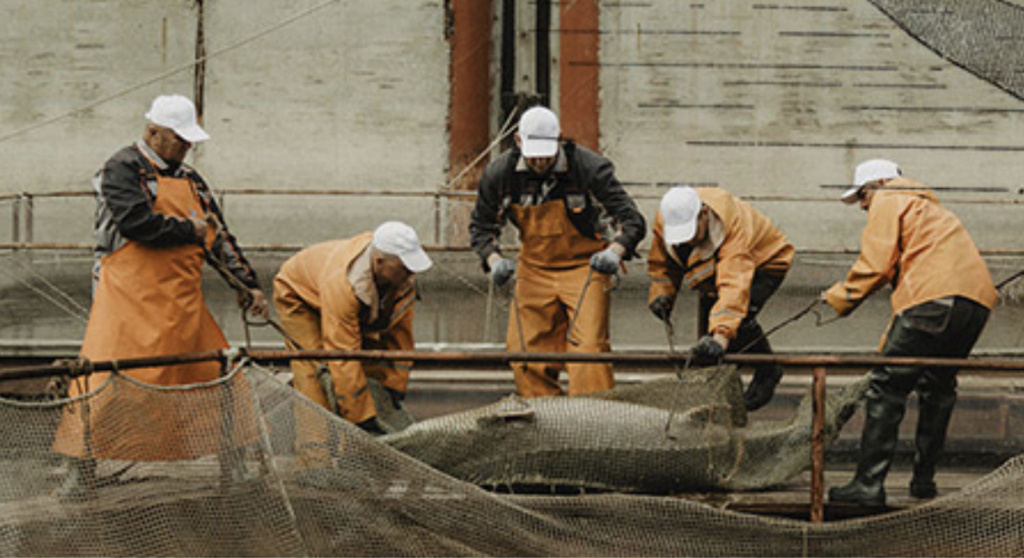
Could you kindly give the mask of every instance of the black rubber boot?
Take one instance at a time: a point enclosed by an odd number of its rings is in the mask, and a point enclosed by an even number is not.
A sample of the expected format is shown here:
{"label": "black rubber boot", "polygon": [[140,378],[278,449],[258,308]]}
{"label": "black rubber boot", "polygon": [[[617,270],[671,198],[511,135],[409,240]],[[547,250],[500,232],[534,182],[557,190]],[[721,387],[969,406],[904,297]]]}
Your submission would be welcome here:
{"label": "black rubber boot", "polygon": [[914,498],[929,499],[937,497],[937,488],[934,478],[937,462],[942,452],[956,397],[955,393],[933,394],[921,393],[919,414],[915,440],[916,449],[913,474],[910,484],[910,493]]}
{"label": "black rubber boot", "polygon": [[744,404],[747,411],[753,411],[762,407],[768,403],[772,398],[776,388],[783,374],[783,370],[781,366],[777,365],[767,365],[756,369],[753,377],[744,394]]}
{"label": "black rubber boot", "polygon": [[869,392],[866,407],[866,417],[861,440],[861,454],[855,477],[846,485],[829,489],[829,502],[834,503],[838,502],[853,503],[870,507],[884,507],[886,499],[884,482],[893,459],[898,437],[898,428],[904,414],[905,402],[902,398],[880,395]]}
{"label": "black rubber boot", "polygon": [[59,500],[69,502],[85,500],[91,496],[96,483],[96,461],[91,459],[81,459],[69,457],[67,461],[68,471],[56,494]]}

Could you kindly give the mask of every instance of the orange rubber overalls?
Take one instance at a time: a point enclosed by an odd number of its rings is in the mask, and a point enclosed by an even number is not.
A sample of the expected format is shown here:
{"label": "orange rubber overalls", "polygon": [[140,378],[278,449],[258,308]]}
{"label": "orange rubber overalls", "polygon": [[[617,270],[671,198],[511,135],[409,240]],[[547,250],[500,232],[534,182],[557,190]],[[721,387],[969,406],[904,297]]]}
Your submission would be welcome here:
{"label": "orange rubber overalls", "polygon": [[[80,356],[95,361],[148,357],[223,349],[229,345],[207,307],[202,293],[203,247],[194,244],[155,248],[129,239],[123,246],[103,258]],[[149,390],[102,390],[98,395],[69,406],[58,428],[54,450],[74,457],[134,460],[177,460],[215,453],[220,449],[222,386],[213,386],[192,396],[158,395]],[[160,386],[179,386],[216,380],[222,371],[220,362],[196,363],[125,370],[123,375],[139,382]],[[157,175],[158,193],[151,211],[174,217],[203,216],[206,211],[191,180]],[[71,381],[70,398],[101,388],[110,374],[96,373]],[[234,393],[234,428],[248,429],[256,422],[242,411],[253,412],[243,396]],[[206,247],[212,246],[215,233],[212,227],[207,232]],[[245,380],[236,375],[235,389]],[[251,439],[252,432],[236,433]]]}
{"label": "orange rubber overalls", "polygon": [[[512,220],[518,226],[522,246],[517,266],[514,304],[510,311],[506,340],[507,351],[546,352],[578,352],[589,353],[609,351],[610,276],[591,270],[589,264],[590,256],[608,246],[604,241],[583,236],[568,218],[564,200],[558,199],[531,206],[511,205]],[[571,396],[614,388],[614,378],[611,363],[590,363],[532,362],[514,364],[516,386],[521,397],[533,397],[562,394],[558,376],[563,367],[567,371]],[[567,330],[576,313],[580,317],[574,321],[572,332]],[[581,303],[580,296],[586,286],[586,291]]]}

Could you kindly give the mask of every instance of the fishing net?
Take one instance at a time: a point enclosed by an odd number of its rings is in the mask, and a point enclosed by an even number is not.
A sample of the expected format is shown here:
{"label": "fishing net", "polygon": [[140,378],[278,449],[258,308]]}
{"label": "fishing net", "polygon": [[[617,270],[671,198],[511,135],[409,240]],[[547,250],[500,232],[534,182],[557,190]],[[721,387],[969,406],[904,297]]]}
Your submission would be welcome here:
{"label": "fishing net", "polygon": [[877,7],[914,38],[944,58],[1019,99],[1024,99],[1024,74],[1019,70],[1024,64],[1024,51],[1018,47],[1024,25],[1024,6],[1003,0],[869,0]]}
{"label": "fishing net", "polygon": [[[685,385],[671,376],[609,396],[525,401],[510,397],[493,407],[425,421],[377,439],[313,404],[264,369],[248,365],[213,383],[174,389],[141,385],[115,374],[95,392],[74,400],[0,401],[4,444],[0,449],[0,555],[200,556],[378,555],[382,556],[533,555],[728,555],[732,556],[801,555],[959,555],[1018,556],[1024,554],[1024,460],[1017,458],[963,490],[913,509],[867,519],[812,524],[797,520],[735,513],[670,495],[580,491],[571,495],[519,493],[512,478],[512,494],[486,489],[446,473],[398,449],[400,436],[435,434],[438,444],[456,452],[453,439],[475,444],[495,462],[514,444],[548,448],[539,464],[505,458],[509,470],[555,467],[558,453],[580,462],[572,476],[587,475],[588,463],[625,485],[638,481],[618,468],[657,476],[676,456],[690,468],[725,469],[707,477],[714,483],[734,477],[760,451],[762,459],[777,460],[784,440],[810,437],[799,420],[740,426],[720,403],[735,398],[735,370],[686,370]],[[109,417],[122,413],[109,440],[124,439],[133,443],[108,448],[84,497],[61,499],[55,495],[70,466],[53,448],[59,425],[98,397],[108,397]],[[163,454],[138,446],[152,420],[147,410],[179,408],[204,414],[203,429],[181,431],[181,446],[208,452],[176,460],[139,460]],[[828,423],[837,428],[855,388],[830,392]],[[330,460],[308,459],[299,438],[318,441]],[[802,468],[808,461],[806,441],[795,451]],[[646,404],[643,391],[657,392],[660,403]],[[103,394],[114,389],[129,403],[118,409],[119,398]],[[758,451],[755,440],[775,440]],[[691,398],[689,385],[708,399]],[[796,414],[811,414],[805,405]]]}

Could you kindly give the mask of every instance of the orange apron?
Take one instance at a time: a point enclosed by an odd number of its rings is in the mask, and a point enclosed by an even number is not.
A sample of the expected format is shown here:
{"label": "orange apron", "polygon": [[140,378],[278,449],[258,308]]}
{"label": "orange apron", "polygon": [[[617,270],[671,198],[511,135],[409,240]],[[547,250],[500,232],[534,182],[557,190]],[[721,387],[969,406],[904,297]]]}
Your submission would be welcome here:
{"label": "orange apron", "polygon": [[[203,248],[196,244],[156,248],[129,240],[124,246],[103,258],[80,355],[94,361],[147,357],[223,349],[229,344],[206,306],[202,291]],[[220,412],[225,386],[211,386],[187,397],[120,382],[69,404],[57,432],[54,450],[77,457],[140,460],[167,460],[192,458],[217,451],[220,443]],[[221,365],[217,361],[127,370],[122,373],[135,381],[158,386],[177,386],[213,381],[220,376]],[[193,184],[186,178],[157,177],[159,194],[152,207],[153,212],[181,218],[206,214]],[[110,374],[96,373],[71,382],[69,397],[85,394],[102,386]],[[238,415],[233,422],[237,430],[253,423]],[[235,414],[242,412],[239,403],[246,397],[235,393]],[[211,247],[215,232],[210,227],[205,243]],[[244,381],[241,375],[234,376],[233,389]]]}
{"label": "orange apron", "polygon": [[[566,214],[564,200],[554,200],[535,206],[512,205],[513,219],[519,229],[522,246],[517,267],[514,307],[510,311],[505,347],[509,351],[544,352],[609,352],[610,276],[596,272],[590,273],[589,262],[592,255],[606,247],[605,241],[588,238],[579,233]],[[532,397],[562,394],[558,375],[563,368],[568,374],[570,395],[583,394],[614,388],[612,365],[608,363],[513,363],[517,388],[521,396]],[[581,317],[573,323],[573,332],[568,332],[568,324],[577,313]],[[579,301],[589,274],[590,280],[584,298]],[[567,334],[572,336],[575,344],[567,342]]]}

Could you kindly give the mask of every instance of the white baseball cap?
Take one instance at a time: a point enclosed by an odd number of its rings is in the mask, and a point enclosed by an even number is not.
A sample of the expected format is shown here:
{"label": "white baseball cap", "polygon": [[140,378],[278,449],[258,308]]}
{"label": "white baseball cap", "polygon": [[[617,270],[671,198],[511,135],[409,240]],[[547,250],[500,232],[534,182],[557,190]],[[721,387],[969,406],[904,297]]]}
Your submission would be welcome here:
{"label": "white baseball cap", "polygon": [[150,109],[145,116],[152,123],[172,130],[183,139],[192,143],[208,140],[210,136],[198,125],[195,106],[191,100],[181,95],[161,95],[154,100]]}
{"label": "white baseball cap", "polygon": [[414,273],[418,273],[428,270],[432,265],[432,261],[422,248],[415,230],[402,222],[394,221],[389,221],[378,226],[373,235],[372,245],[383,253],[398,256],[408,270]]}
{"label": "white baseball cap", "polygon": [[695,189],[687,185],[672,187],[662,198],[660,205],[660,212],[664,220],[664,236],[667,246],[688,242],[693,239],[696,233],[698,219],[702,203]]}
{"label": "white baseball cap", "polygon": [[521,141],[521,152],[524,157],[552,157],[558,152],[560,133],[560,126],[557,116],[549,109],[538,106],[529,109],[522,114],[518,126],[518,135]]}
{"label": "white baseball cap", "polygon": [[857,201],[857,194],[863,188],[865,184],[876,181],[895,178],[901,175],[901,171],[896,163],[885,159],[872,159],[861,163],[856,167],[853,182],[854,186],[845,191],[842,195],[841,198],[844,203],[851,204]]}

